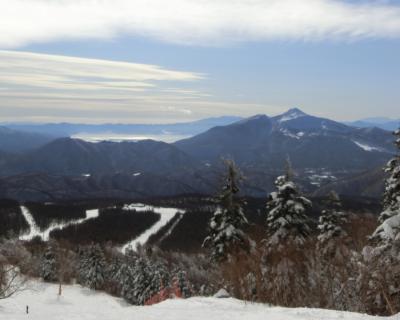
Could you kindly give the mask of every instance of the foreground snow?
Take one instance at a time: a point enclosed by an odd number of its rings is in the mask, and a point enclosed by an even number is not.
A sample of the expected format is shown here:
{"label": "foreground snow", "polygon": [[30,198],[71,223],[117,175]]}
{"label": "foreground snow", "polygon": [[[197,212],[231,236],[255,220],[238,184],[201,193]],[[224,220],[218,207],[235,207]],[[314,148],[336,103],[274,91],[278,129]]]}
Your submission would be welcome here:
{"label": "foreground snow", "polygon": [[[314,309],[294,309],[271,307],[261,304],[247,303],[235,299],[199,298],[193,298],[185,300],[168,300],[157,305],[144,307],[130,306],[122,300],[100,292],[96,292],[79,286],[64,286],[62,298],[57,296],[58,286],[35,281],[31,281],[28,285],[29,289],[24,291],[13,297],[0,302],[0,319],[15,320],[23,319],[46,320],[119,320],[123,319],[168,320],[198,320],[202,319],[213,320],[244,320],[266,320],[334,320],[339,319],[346,320],[399,319],[395,317],[387,318],[373,317],[351,313]],[[25,313],[26,305],[29,305],[29,315]]]}

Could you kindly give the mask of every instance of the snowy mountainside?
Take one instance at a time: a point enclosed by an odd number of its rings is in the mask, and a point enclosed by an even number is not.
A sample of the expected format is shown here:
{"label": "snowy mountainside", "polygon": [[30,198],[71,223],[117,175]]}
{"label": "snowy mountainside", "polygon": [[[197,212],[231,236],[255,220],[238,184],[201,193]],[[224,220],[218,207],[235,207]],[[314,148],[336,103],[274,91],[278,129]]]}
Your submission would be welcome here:
{"label": "snowy mountainside", "polygon": [[384,164],[394,151],[393,138],[390,132],[376,128],[355,128],[332,120],[308,115],[295,107],[278,116],[257,115],[223,127],[216,127],[194,137],[176,142],[175,146],[187,154],[198,160],[212,164],[218,162],[221,157],[233,158],[242,169],[263,170],[267,168],[279,169],[289,154],[295,169],[324,169],[332,171],[344,170],[351,171],[357,170],[362,171]]}
{"label": "snowy mountainside", "polygon": [[[77,285],[63,285],[63,295],[58,297],[58,284],[49,284],[36,281],[29,281],[25,290],[8,299],[2,301],[0,308],[0,320],[11,320],[29,319],[36,320],[118,320],[122,319],[169,320],[184,320],[188,319],[197,320],[225,320],[244,320],[322,320],[359,320],[398,319],[398,316],[388,317],[375,317],[354,313],[315,309],[298,308],[294,309],[278,307],[273,307],[263,304],[245,302],[231,298],[221,299],[209,297],[196,297],[188,299],[178,299],[168,300],[152,306],[133,306],[129,305],[121,299],[113,297],[104,293],[90,290]],[[26,306],[29,306],[29,314],[26,314]]]}

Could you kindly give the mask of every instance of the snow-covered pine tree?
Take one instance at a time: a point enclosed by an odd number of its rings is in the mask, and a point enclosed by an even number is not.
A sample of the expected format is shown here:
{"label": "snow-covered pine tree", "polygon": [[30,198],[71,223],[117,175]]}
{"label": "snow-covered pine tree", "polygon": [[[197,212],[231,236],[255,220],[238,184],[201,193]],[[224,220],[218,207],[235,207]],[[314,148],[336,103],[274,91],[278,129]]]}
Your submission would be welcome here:
{"label": "snow-covered pine tree", "polygon": [[79,280],[81,284],[95,290],[101,289],[105,281],[106,275],[106,262],[103,250],[102,249],[99,244],[89,246],[80,252],[79,269],[78,267],[79,275]]}
{"label": "snow-covered pine tree", "polygon": [[324,207],[321,214],[317,228],[319,231],[315,255],[313,255],[310,261],[312,265],[310,278],[313,278],[312,285],[317,284],[314,288],[320,292],[322,297],[320,302],[322,306],[334,306],[339,310],[347,310],[350,304],[355,303],[357,298],[354,279],[357,279],[358,262],[358,255],[350,250],[348,246],[349,242],[348,234],[343,227],[348,221],[348,216],[342,209],[342,204],[340,198],[336,192],[331,191],[326,199],[323,203]]}
{"label": "snow-covered pine tree", "polygon": [[167,299],[170,297],[170,275],[168,270],[164,262],[160,260],[152,261],[147,260],[150,281],[147,287],[144,292],[144,304],[149,305],[158,303]]}
{"label": "snow-covered pine tree", "polygon": [[174,287],[179,290],[179,294],[180,293],[182,298],[189,298],[192,294],[191,288],[190,284],[188,280],[186,271],[180,270],[176,270],[174,278],[172,282]]}
{"label": "snow-covered pine tree", "polygon": [[138,257],[134,263],[134,265],[130,264],[125,266],[125,274],[126,278],[125,283],[123,286],[122,293],[123,297],[130,303],[136,305],[143,305],[150,296],[148,289],[150,287],[152,278],[150,268],[145,258]]}
{"label": "snow-covered pine tree", "polygon": [[400,240],[400,129],[394,132],[395,138],[395,144],[398,149],[398,155],[391,159],[384,169],[389,175],[385,183],[385,189],[383,203],[383,210],[379,217],[380,226],[379,226],[371,237],[372,241],[381,244],[387,244],[395,240]]}
{"label": "snow-covered pine tree", "polygon": [[209,224],[209,235],[204,239],[203,246],[211,249],[211,256],[214,261],[222,261],[226,260],[232,251],[239,248],[246,248],[249,244],[249,240],[242,229],[248,222],[243,212],[242,203],[237,197],[240,190],[238,186],[241,176],[232,159],[225,161],[228,171],[225,182],[221,193],[217,198],[218,206]]}
{"label": "snow-covered pine tree", "polygon": [[151,275],[152,281],[151,279],[151,284],[148,290],[150,297],[155,294],[156,294],[161,291],[160,290],[169,286],[170,284],[170,275],[168,270],[166,266],[163,262],[159,261],[154,261],[156,262],[151,263],[150,267]]}
{"label": "snow-covered pine tree", "polygon": [[388,163],[384,169],[389,175],[385,183],[385,187],[383,203],[383,210],[379,217],[380,224],[371,237],[370,240],[372,247],[366,246],[363,251],[366,273],[369,280],[365,282],[367,287],[364,291],[366,292],[367,300],[367,304],[371,313],[392,314],[400,310],[400,270],[398,266],[400,265],[400,129],[394,132],[395,138],[395,144],[398,149],[398,154],[392,159]]}
{"label": "snow-covered pine tree", "polygon": [[120,272],[123,264],[123,257],[122,255],[114,254],[111,259],[111,260],[107,266],[107,278],[111,280],[112,281],[118,281],[120,276]]}
{"label": "snow-covered pine tree", "polygon": [[286,174],[277,178],[275,184],[278,190],[269,195],[266,208],[267,208],[266,233],[268,237],[264,240],[268,248],[270,246],[279,247],[282,242],[292,241],[296,244],[302,244],[309,235],[311,231],[310,223],[310,219],[307,214],[307,211],[312,205],[311,201],[301,195],[296,185],[292,180],[292,169],[289,161],[287,161]]}
{"label": "snow-covered pine tree", "polygon": [[106,280],[107,278],[106,284],[107,290],[109,293],[118,295],[121,294],[122,286],[124,282],[121,278],[123,277],[124,259],[124,255],[119,252],[113,252],[112,250],[110,259],[107,264],[106,269]]}
{"label": "snow-covered pine tree", "polygon": [[328,198],[325,202],[325,206],[319,219],[318,229],[319,231],[318,240],[320,244],[324,246],[327,245],[334,240],[346,237],[347,235],[346,231],[343,229],[343,225],[347,223],[348,219],[348,215],[342,211],[342,205],[339,196],[335,191],[331,191]]}
{"label": "snow-covered pine tree", "polygon": [[53,242],[49,242],[45,251],[42,257],[40,265],[40,273],[41,279],[42,277],[44,281],[54,282],[58,280],[59,275],[58,270],[57,251],[56,244]]}
{"label": "snow-covered pine tree", "polygon": [[136,302],[133,297],[133,284],[135,277],[134,268],[135,264],[134,260],[130,259],[125,259],[118,271],[118,272],[115,276],[118,282],[121,289],[120,293],[123,298],[128,302],[133,304]]}

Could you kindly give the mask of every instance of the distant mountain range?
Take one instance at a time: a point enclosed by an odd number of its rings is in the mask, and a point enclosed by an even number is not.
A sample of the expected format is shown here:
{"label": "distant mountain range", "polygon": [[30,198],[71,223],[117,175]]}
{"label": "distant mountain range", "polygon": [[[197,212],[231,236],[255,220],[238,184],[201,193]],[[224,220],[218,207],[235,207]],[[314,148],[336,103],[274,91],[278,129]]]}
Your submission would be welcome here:
{"label": "distant mountain range", "polygon": [[0,126],[0,152],[16,153],[34,149],[44,145],[55,139],[53,135],[37,133],[18,131],[20,130],[15,130],[5,127]]}
{"label": "distant mountain range", "polygon": [[[258,115],[230,123],[234,118],[216,119],[189,125],[196,130],[209,126],[215,120],[218,125],[192,137],[170,144],[148,140],[133,142],[106,142],[92,143],[72,138],[60,138],[23,153],[0,152],[0,196],[25,200],[71,199],[89,197],[109,197],[132,198],[198,193],[211,194],[218,188],[223,170],[221,158],[230,158],[235,160],[245,177],[242,193],[253,196],[264,196],[273,189],[273,180],[282,172],[285,160],[289,157],[296,172],[298,181],[306,192],[320,194],[334,188],[345,194],[356,193],[368,196],[377,196],[381,191],[383,177],[379,169],[395,152],[392,133],[378,128],[358,128],[330,120],[309,115],[298,109],[291,109],[281,115],[273,117]],[[38,133],[23,133],[37,138]],[[180,132],[186,130],[183,124]]]}
{"label": "distant mountain range", "polygon": [[9,128],[15,130],[32,133],[37,133],[59,137],[70,137],[82,134],[104,134],[108,133],[124,135],[154,135],[162,137],[163,135],[192,136],[205,131],[215,126],[228,125],[241,119],[240,117],[230,116],[223,116],[221,117],[209,118],[191,122],[171,124],[83,124],[61,123],[37,124],[30,123],[22,124],[14,123],[4,124]]}
{"label": "distant mountain range", "polygon": [[347,122],[348,125],[363,128],[371,127],[375,127],[390,131],[394,131],[400,127],[400,119],[396,120],[387,118],[367,118],[360,120],[351,122]]}
{"label": "distant mountain range", "polygon": [[35,150],[16,156],[14,156],[0,167],[0,174],[7,175],[33,173],[41,173],[63,175],[89,175],[113,173],[129,173],[133,174],[144,171],[151,172],[158,174],[166,174],[178,168],[184,173],[185,168],[195,166],[196,160],[187,155],[176,147],[166,143],[149,140],[134,142],[125,142],[119,143],[109,142],[91,143],[76,139],[66,138],[60,138],[49,143]]}

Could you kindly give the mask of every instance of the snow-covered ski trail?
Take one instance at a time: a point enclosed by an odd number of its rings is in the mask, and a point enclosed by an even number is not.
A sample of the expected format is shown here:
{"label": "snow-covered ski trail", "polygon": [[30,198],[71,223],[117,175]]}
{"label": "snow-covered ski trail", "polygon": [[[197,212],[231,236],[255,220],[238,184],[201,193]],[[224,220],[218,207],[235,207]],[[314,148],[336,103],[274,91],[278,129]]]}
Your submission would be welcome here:
{"label": "snow-covered ski trail", "polygon": [[46,230],[42,231],[40,229],[37,225],[32,215],[26,206],[20,206],[22,213],[26,220],[29,225],[30,231],[20,236],[19,239],[28,241],[38,236],[42,238],[43,241],[49,241],[49,236],[52,231],[56,229],[62,229],[68,226],[73,225],[79,224],[89,219],[93,218],[97,218],[99,215],[99,209],[87,210],[86,213],[86,217],[74,221],[63,223],[54,223],[49,226]]}
{"label": "snow-covered ski trail", "polygon": [[160,214],[160,220],[158,221],[152,226],[136,238],[123,245],[122,252],[124,252],[129,247],[135,249],[138,244],[142,245],[146,243],[150,237],[152,235],[156,233],[170,221],[177,213],[184,214],[185,211],[175,208],[155,207],[147,205],[141,204],[132,204],[124,206],[124,209],[129,210],[135,210],[138,212],[153,211]]}

